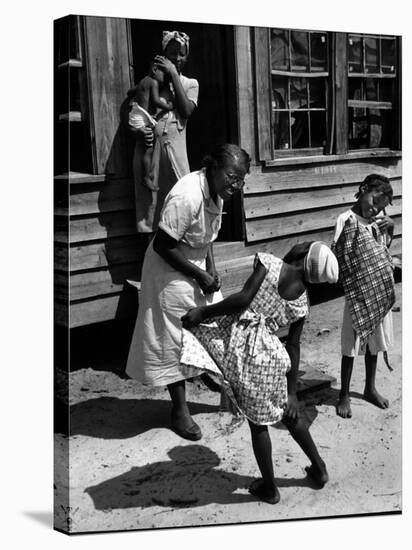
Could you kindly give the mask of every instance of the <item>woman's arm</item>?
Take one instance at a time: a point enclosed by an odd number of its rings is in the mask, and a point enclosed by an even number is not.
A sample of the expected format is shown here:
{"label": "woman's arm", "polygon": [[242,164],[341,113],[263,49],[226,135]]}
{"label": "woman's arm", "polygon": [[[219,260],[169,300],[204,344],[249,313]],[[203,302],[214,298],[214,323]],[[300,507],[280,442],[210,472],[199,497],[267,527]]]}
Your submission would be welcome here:
{"label": "woman's arm", "polygon": [[206,259],[206,271],[213,277],[218,287],[219,290],[221,286],[221,278],[216,269],[215,264],[213,248],[213,243],[210,243],[209,245],[207,254]]}
{"label": "woman's arm", "polygon": [[296,395],[298,370],[300,359],[300,338],[305,320],[305,316],[290,325],[286,346],[286,349],[289,355],[291,363],[291,367],[287,374],[288,404],[285,413],[286,418],[292,421],[296,421],[298,417],[298,413],[299,403]]}
{"label": "woman's arm", "polygon": [[195,103],[188,98],[183,88],[178,71],[173,63],[168,59],[163,56],[156,56],[155,60],[157,65],[169,75],[175,94],[175,106],[180,116],[186,119],[190,117],[195,107]]}
{"label": "woman's arm", "polygon": [[153,242],[153,250],[157,253],[173,268],[187,276],[195,279],[204,293],[217,291],[215,282],[212,276],[191,262],[187,260],[180,250],[177,247],[178,242],[160,228],[158,228]]}
{"label": "woman's arm", "polygon": [[229,296],[222,301],[208,306],[202,306],[192,309],[182,317],[183,328],[192,328],[208,318],[218,316],[237,313],[248,307],[264,279],[267,271],[263,264],[258,262],[253,272],[247,280],[242,290]]}

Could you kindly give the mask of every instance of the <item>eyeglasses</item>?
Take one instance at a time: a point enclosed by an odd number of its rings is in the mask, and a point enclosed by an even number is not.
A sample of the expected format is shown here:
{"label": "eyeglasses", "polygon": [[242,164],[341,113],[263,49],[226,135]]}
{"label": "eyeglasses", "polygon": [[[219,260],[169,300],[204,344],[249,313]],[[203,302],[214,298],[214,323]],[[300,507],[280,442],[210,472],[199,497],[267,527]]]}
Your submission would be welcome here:
{"label": "eyeglasses", "polygon": [[245,183],[245,179],[236,174],[229,172],[225,173],[226,177],[230,182],[231,186],[236,189],[241,189],[244,185]]}

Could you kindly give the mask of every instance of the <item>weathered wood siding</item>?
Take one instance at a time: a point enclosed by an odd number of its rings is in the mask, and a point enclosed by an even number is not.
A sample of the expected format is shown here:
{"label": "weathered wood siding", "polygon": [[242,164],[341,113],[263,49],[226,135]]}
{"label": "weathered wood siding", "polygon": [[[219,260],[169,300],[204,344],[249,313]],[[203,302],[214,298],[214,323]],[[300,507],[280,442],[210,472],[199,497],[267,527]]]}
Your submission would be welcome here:
{"label": "weathered wood siding", "polygon": [[55,286],[56,320],[58,324],[73,327],[136,315],[136,302],[125,288],[126,279],[139,280],[143,255],[143,249],[137,237],[135,220],[133,183],[131,179],[70,174],[69,177],[55,177]]}
{"label": "weathered wood siding", "polygon": [[395,220],[395,237],[391,250],[399,252],[401,239],[401,197],[402,193],[401,160],[393,157],[373,160],[365,159],[326,162],[311,164],[294,168],[289,166],[276,169],[254,170],[245,186],[244,197],[247,243],[264,243],[271,240],[270,248],[279,254],[286,252],[292,242],[320,239],[330,243],[332,238],[332,232],[337,216],[355,203],[354,195],[363,179],[370,173],[381,173],[389,178],[394,190],[393,204],[386,211]]}

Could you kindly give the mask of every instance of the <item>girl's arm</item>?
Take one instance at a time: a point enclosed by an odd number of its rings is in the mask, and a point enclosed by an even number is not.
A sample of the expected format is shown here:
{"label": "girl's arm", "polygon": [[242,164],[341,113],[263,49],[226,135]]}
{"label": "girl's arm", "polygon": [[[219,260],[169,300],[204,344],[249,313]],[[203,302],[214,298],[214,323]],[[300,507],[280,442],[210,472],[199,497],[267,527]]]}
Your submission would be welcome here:
{"label": "girl's arm", "polygon": [[188,98],[183,88],[178,71],[173,63],[168,59],[163,56],[156,56],[155,60],[158,66],[166,72],[169,76],[175,92],[175,106],[180,116],[186,119],[190,117],[195,107],[195,103]]}
{"label": "girl's arm", "polygon": [[253,272],[245,283],[242,290],[229,296],[222,301],[208,306],[201,306],[191,310],[181,318],[182,322],[184,328],[191,328],[202,322],[206,319],[212,317],[238,313],[248,307],[264,279],[267,271],[263,264],[258,262]]}
{"label": "girl's arm", "polygon": [[195,279],[204,293],[214,292],[217,290],[215,281],[211,275],[187,260],[180,250],[177,248],[178,242],[161,229],[158,228],[153,241],[153,250],[157,253],[173,268],[187,276]]}
{"label": "girl's arm", "polygon": [[296,421],[298,417],[298,413],[299,403],[296,395],[298,370],[300,359],[300,338],[305,320],[305,316],[290,325],[286,346],[286,349],[289,355],[291,363],[291,367],[287,374],[288,400],[287,409],[286,407],[285,415],[289,420]]}

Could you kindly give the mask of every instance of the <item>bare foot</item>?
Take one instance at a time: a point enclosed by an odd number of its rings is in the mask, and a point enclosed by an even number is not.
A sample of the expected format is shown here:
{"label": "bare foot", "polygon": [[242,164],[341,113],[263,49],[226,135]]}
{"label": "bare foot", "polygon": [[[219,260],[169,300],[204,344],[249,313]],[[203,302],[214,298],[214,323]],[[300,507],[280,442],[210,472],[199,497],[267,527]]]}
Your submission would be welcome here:
{"label": "bare foot", "polygon": [[327,471],[325,463],[323,462],[319,465],[312,464],[310,467],[306,467],[305,470],[307,474],[312,480],[318,488],[323,488],[324,485],[329,481],[329,477]]}
{"label": "bare foot", "polygon": [[363,395],[365,400],[375,405],[380,408],[385,409],[389,407],[389,401],[378,393],[376,389],[370,390],[372,389],[365,389]]}
{"label": "bare foot", "polygon": [[350,400],[349,395],[342,395],[344,396],[340,396],[340,398],[336,407],[336,411],[338,416],[340,416],[343,418],[351,418],[352,416],[352,412],[350,404]]}
{"label": "bare foot", "polygon": [[261,500],[270,504],[277,504],[280,499],[280,495],[276,486],[274,485],[270,488],[266,487],[262,477],[253,481],[249,488],[249,493]]}

